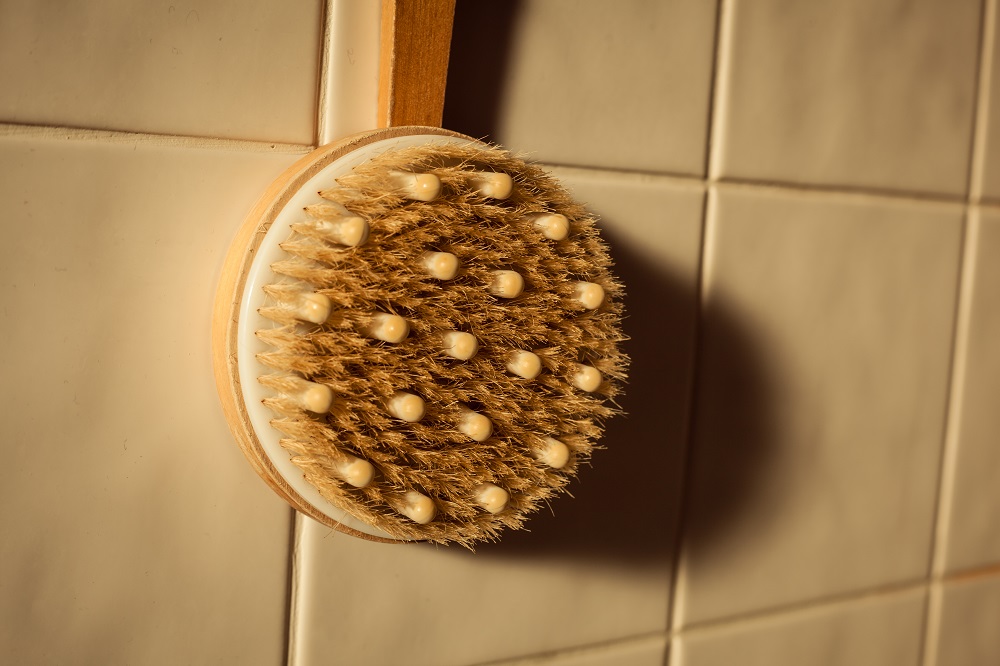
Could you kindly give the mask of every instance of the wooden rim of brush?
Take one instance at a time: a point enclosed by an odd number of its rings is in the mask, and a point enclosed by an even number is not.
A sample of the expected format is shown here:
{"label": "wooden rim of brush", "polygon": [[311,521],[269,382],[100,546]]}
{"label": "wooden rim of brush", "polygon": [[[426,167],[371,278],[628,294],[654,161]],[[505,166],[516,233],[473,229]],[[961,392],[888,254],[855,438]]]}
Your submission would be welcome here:
{"label": "wooden rim of brush", "polygon": [[230,247],[221,272],[213,311],[212,354],[216,383],[226,420],[243,453],[259,476],[295,509],[335,530],[368,540],[386,543],[407,543],[399,540],[370,535],[336,521],[311,504],[290,486],[277,470],[264,449],[250,420],[240,379],[237,340],[241,325],[240,309],[251,265],[267,231],[295,193],[310,179],[337,159],[374,142],[415,135],[436,135],[476,141],[470,137],[436,127],[406,126],[367,131],[318,148],[295,163],[273,182],[257,202],[240,228]]}

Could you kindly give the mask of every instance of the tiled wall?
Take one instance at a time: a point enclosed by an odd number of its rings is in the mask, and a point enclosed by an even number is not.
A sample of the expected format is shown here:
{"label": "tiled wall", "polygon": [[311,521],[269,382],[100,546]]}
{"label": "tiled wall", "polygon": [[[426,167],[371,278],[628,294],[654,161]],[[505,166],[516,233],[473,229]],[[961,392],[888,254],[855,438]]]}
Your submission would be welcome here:
{"label": "tiled wall", "polygon": [[506,3],[459,2],[445,125],[478,136],[486,135],[546,163],[600,215],[629,293],[627,327],[634,364],[625,409],[574,490],[523,531],[477,550],[375,544],[341,535],[291,513],[242,460],[217,405],[209,358],[209,316],[221,259],[242,217],[271,179],[313,146],[374,124],[379,3],[367,0],[45,3],[0,0],[0,203],[6,240],[0,247],[0,292],[7,341],[0,352],[4,482],[0,503],[0,655],[18,664],[407,664],[970,666],[1000,663],[1000,103],[997,0],[807,0],[524,0]]}

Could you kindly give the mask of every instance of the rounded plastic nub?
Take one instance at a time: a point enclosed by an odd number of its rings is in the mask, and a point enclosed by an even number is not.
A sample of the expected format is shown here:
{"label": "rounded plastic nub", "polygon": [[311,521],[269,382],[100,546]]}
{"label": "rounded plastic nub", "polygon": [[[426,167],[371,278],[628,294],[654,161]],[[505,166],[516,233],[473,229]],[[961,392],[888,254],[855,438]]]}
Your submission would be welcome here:
{"label": "rounded plastic nub", "polygon": [[384,313],[375,313],[372,317],[370,324],[365,328],[365,333],[369,336],[376,339],[391,343],[398,343],[405,339],[409,332],[409,327],[407,322],[403,317],[396,315]]}
{"label": "rounded plastic nub", "polygon": [[446,355],[459,360],[468,360],[474,357],[478,351],[478,341],[472,334],[458,331],[450,331],[442,335],[442,349]]}
{"label": "rounded plastic nub", "polygon": [[489,292],[496,296],[504,298],[513,298],[518,296],[523,292],[524,286],[524,281],[522,276],[514,270],[496,270],[492,272],[492,281],[488,288]]}
{"label": "rounded plastic nub", "polygon": [[542,463],[554,469],[561,469],[569,462],[570,451],[567,445],[561,441],[551,437],[545,437],[542,443],[535,451],[535,457]]}
{"label": "rounded plastic nub", "polygon": [[583,307],[589,310],[593,310],[598,308],[603,304],[605,297],[605,292],[602,286],[598,284],[590,282],[581,281],[576,283],[574,291],[574,299],[578,301]]}
{"label": "rounded plastic nub", "polygon": [[529,351],[523,350],[517,350],[510,355],[506,365],[507,369],[512,373],[525,379],[530,380],[534,379],[540,374],[542,367],[540,358],[535,354]]}
{"label": "rounded plastic nub", "polygon": [[509,501],[509,493],[505,490],[491,483],[484,483],[477,486],[473,491],[475,502],[481,507],[492,514],[497,514],[503,511],[506,507]]}
{"label": "rounded plastic nub", "polygon": [[399,391],[392,396],[387,403],[387,409],[392,416],[407,422],[416,422],[421,420],[425,414],[425,404],[422,398],[416,395],[410,393]]}
{"label": "rounded plastic nub", "polygon": [[411,490],[406,493],[404,497],[403,504],[400,508],[401,513],[415,522],[419,524],[426,524],[432,521],[436,514],[436,508],[433,501],[428,497],[416,491]]}
{"label": "rounded plastic nub", "polygon": [[569,230],[569,222],[567,217],[561,214],[555,213],[550,214],[539,214],[533,217],[533,223],[547,239],[558,241],[564,240],[568,236]]}
{"label": "rounded plastic nub", "polygon": [[316,413],[327,413],[333,404],[333,392],[328,386],[312,382],[302,378],[296,377],[291,380],[295,387],[288,395],[300,408]]}
{"label": "rounded plastic nub", "polygon": [[320,294],[308,292],[300,294],[296,301],[294,310],[296,318],[316,324],[322,324],[328,319],[332,310],[332,302],[327,296]]}
{"label": "rounded plastic nub", "polygon": [[470,184],[478,193],[487,198],[500,199],[505,199],[510,196],[513,190],[513,180],[509,174],[497,172],[476,172],[470,180]]}
{"label": "rounded plastic nub", "polygon": [[599,388],[603,380],[600,372],[595,368],[591,366],[583,364],[576,364],[575,372],[571,379],[571,383],[576,387],[586,392],[594,392]]}
{"label": "rounded plastic nub", "polygon": [[462,414],[459,419],[457,426],[458,430],[475,441],[480,442],[486,441],[492,435],[492,424],[488,417],[470,410],[466,410]]}
{"label": "rounded plastic nub", "polygon": [[336,465],[336,471],[343,480],[352,486],[359,488],[366,487],[373,479],[375,470],[372,464],[365,460],[348,455],[346,460],[340,464]]}
{"label": "rounded plastic nub", "polygon": [[392,185],[402,192],[404,197],[413,200],[427,202],[432,201],[439,196],[441,189],[440,179],[435,174],[419,174],[407,172],[394,171],[389,174]]}
{"label": "rounded plastic nub", "polygon": [[457,256],[448,252],[425,252],[422,256],[421,260],[424,268],[431,277],[441,280],[449,280],[454,278],[457,274],[460,264]]}
{"label": "rounded plastic nub", "polygon": [[317,220],[313,222],[314,227],[331,240],[339,244],[350,247],[357,247],[363,245],[369,239],[370,228],[367,222],[362,218],[355,216],[346,216],[341,218],[330,220]]}

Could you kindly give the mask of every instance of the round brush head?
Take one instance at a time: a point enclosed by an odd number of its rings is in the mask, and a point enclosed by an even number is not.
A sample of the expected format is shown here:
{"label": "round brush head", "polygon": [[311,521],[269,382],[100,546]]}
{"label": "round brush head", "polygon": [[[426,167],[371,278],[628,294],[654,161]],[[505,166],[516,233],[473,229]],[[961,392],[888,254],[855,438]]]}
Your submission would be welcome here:
{"label": "round brush head", "polygon": [[359,135],[313,152],[283,175],[255,208],[230,251],[217,300],[215,342],[216,373],[227,417],[243,449],[259,473],[296,508],[337,529],[376,539],[471,543],[495,539],[503,528],[519,528],[529,514],[565,488],[602,434],[603,421],[616,412],[614,402],[628,362],[621,350],[621,286],[610,272],[611,260],[593,219],[549,174],[501,149],[447,131],[428,128],[393,128]]}

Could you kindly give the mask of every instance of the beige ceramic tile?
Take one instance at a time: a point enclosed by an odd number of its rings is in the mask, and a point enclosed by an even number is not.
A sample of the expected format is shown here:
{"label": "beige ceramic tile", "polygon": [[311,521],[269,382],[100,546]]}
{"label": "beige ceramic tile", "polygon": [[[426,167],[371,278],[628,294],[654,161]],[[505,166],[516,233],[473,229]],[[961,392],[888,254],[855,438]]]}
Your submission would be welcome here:
{"label": "beige ceramic tile", "polygon": [[723,21],[728,39],[720,69],[722,81],[718,98],[715,170],[723,177],[842,186],[912,190],[950,194],[965,193],[971,141],[979,39],[980,0],[900,2],[893,0],[856,0],[791,3],[780,0],[732,0]]}
{"label": "beige ceramic tile", "polygon": [[[622,405],[631,415],[611,421],[601,450],[571,489],[574,496],[553,501],[554,515],[538,514],[529,523],[530,532],[507,533],[499,544],[480,546],[475,554],[460,549],[371,543],[332,532],[307,519],[301,537],[294,644],[295,666],[340,662],[355,664],[464,664],[512,658],[666,630],[679,456],[689,371],[695,284],[703,194],[698,188],[672,185],[656,179],[616,178],[574,171],[558,172],[579,197],[602,215],[619,271],[631,289],[626,330],[633,337],[627,349],[637,358]],[[377,627],[377,640],[359,640]]]}
{"label": "beige ceramic tile", "polygon": [[939,666],[982,666],[1000,663],[1000,634],[997,630],[1000,625],[1000,579],[995,575],[990,578],[976,578],[944,585],[942,606],[934,665]]}
{"label": "beige ceramic tile", "polygon": [[489,666],[664,666],[667,654],[668,641],[664,635],[655,637],[639,639],[609,645],[570,651],[553,655],[548,655],[498,662],[492,662]]}
{"label": "beige ceramic tile", "polygon": [[806,610],[728,627],[681,636],[673,650],[672,666],[907,666],[919,666],[925,602],[923,592],[908,593]]}
{"label": "beige ceramic tile", "polygon": [[997,408],[1000,385],[1000,303],[1000,213],[991,210],[982,212],[970,230],[972,245],[972,277],[964,358],[958,360],[961,403],[956,412],[958,423],[957,453],[954,477],[945,487],[951,490],[948,526],[943,531],[947,538],[945,565],[951,571],[1000,562],[1000,488],[997,484],[997,473],[1000,468],[1000,415]]}
{"label": "beige ceramic tile", "polygon": [[0,120],[9,122],[302,143],[314,142],[322,2],[317,0],[289,3],[267,0],[248,3],[237,0],[132,2],[128,0],[108,0],[98,3],[39,3],[1,0],[0,9]]}
{"label": "beige ceramic tile", "polygon": [[0,187],[5,233],[0,250],[0,281],[5,343],[0,350],[5,435],[2,445],[5,475],[0,504],[0,652],[8,663],[155,664],[206,663],[277,664],[285,651],[288,547],[291,511],[252,472],[229,433],[216,395],[210,359],[210,318],[214,289],[224,253],[240,221],[264,186],[298,156],[11,136],[0,138]]}
{"label": "beige ceramic tile", "polygon": [[463,1],[458,4],[446,103],[445,126],[477,136],[490,135],[503,144],[552,163],[696,174],[704,173],[709,96],[714,47],[715,2],[688,0],[667,3],[656,0],[622,0],[614,2],[528,0],[514,4]]}
{"label": "beige ceramic tile", "polygon": [[693,431],[693,470],[690,479],[677,617],[684,625],[923,577],[928,571],[946,400],[962,219],[960,206],[901,203],[865,197],[850,198],[726,187],[717,192],[706,241],[705,310]]}

